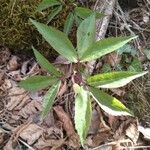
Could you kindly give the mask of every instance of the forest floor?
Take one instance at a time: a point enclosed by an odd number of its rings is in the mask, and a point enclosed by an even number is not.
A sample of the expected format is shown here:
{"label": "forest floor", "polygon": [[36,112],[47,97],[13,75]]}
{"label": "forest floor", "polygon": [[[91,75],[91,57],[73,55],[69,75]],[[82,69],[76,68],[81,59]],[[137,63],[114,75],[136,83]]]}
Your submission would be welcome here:
{"label": "forest floor", "polygon": [[[17,86],[17,83],[22,80],[30,76],[45,73],[39,66],[34,57],[27,59],[25,56],[21,57],[11,52],[8,47],[0,46],[0,57],[1,55],[0,64],[0,149],[9,150],[53,150],[60,149],[64,150],[69,149],[83,149],[80,144],[79,139],[74,127],[74,93],[68,93],[65,83],[61,88],[62,93],[56,100],[52,109],[44,120],[41,120],[40,115],[42,108],[42,101],[45,90],[34,92],[29,92]],[[93,103],[92,123],[91,124],[86,141],[85,149],[94,150],[142,149],[146,150],[150,149],[150,72],[148,74],[132,82],[123,88],[113,89],[109,91],[109,93],[121,100],[127,107],[133,111],[136,117],[122,116],[111,116],[106,113],[95,103]],[[128,44],[114,53],[112,53],[97,61],[93,74],[99,72],[106,72],[114,70],[125,70],[135,71],[150,70],[150,0],[143,0],[130,5],[130,1],[128,4],[124,3],[117,3],[114,8],[113,15],[111,19],[107,30],[106,37],[123,35],[122,36],[131,34],[140,36],[132,44]]]}

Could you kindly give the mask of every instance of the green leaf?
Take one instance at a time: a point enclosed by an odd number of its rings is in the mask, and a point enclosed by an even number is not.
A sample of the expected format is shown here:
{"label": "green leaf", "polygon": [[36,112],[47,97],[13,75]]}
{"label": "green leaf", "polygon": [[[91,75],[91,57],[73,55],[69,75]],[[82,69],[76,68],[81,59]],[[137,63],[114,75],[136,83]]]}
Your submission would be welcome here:
{"label": "green leaf", "polygon": [[112,70],[110,65],[105,63],[102,67],[101,70],[101,72],[106,73],[106,72],[110,72]]}
{"label": "green leaf", "polygon": [[147,58],[150,60],[150,50],[146,49],[145,48],[144,52]]}
{"label": "green leaf", "polygon": [[59,90],[61,83],[62,82],[58,81],[54,84],[53,83],[53,87],[52,85],[51,87],[47,92],[43,99],[43,100],[42,107],[43,105],[42,118],[44,118],[48,114],[53,104]]}
{"label": "green leaf", "polygon": [[128,68],[128,71],[137,72],[138,72],[142,71],[142,63],[137,59],[139,58],[134,58],[131,64]]}
{"label": "green leaf", "polygon": [[80,60],[82,61],[80,62],[84,62],[93,60],[101,57],[118,49],[133,39],[134,39],[138,36],[131,36],[127,37],[114,37],[103,39],[94,43],[92,46],[88,48],[88,49],[83,55]]}
{"label": "green leaf", "polygon": [[89,89],[92,95],[95,100],[100,106],[104,111],[111,115],[117,116],[126,115],[130,115],[130,116],[134,114],[127,108],[117,99],[116,98],[111,96],[104,92],[96,88],[90,87],[89,88]]}
{"label": "green leaf", "polygon": [[67,36],[70,32],[73,25],[74,19],[74,15],[75,14],[71,13],[67,16],[65,23],[63,32],[67,34]]}
{"label": "green leaf", "polygon": [[46,76],[42,76],[38,75],[36,76],[30,77],[25,80],[22,80],[19,84],[20,87],[22,87],[27,90],[40,90],[49,86],[53,84],[58,80],[57,78]]}
{"label": "green leaf", "polygon": [[42,55],[33,47],[32,48],[34,52],[34,54],[40,66],[44,69],[50,73],[51,73],[56,76],[59,77],[61,76],[61,73],[58,71],[57,70],[46,58]]}
{"label": "green leaf", "polygon": [[104,14],[97,12],[87,8],[81,7],[76,7],[75,10],[76,15],[83,19],[87,18],[88,17],[94,13],[96,13],[96,18],[100,18],[106,16]]}
{"label": "green leaf", "polygon": [[78,86],[80,85],[75,84],[74,86],[75,94],[76,92],[75,105],[75,127],[77,131],[80,138],[80,140],[83,147],[84,145],[84,144],[87,134],[90,124],[91,120],[92,109],[91,106],[91,102],[89,98],[89,93],[85,90],[83,89],[85,88]]}
{"label": "green leaf", "polygon": [[40,33],[51,46],[60,54],[67,59],[72,62],[77,62],[77,55],[76,51],[73,46],[72,44],[68,38],[66,34],[54,28],[38,22],[34,20],[30,19],[31,22],[35,25],[37,29]]}
{"label": "green leaf", "polygon": [[137,52],[136,48],[135,48],[129,44],[127,44],[117,50],[117,52],[120,56],[121,55],[124,53],[130,53],[134,58],[136,54],[137,56]]}
{"label": "green leaf", "polygon": [[53,18],[58,14],[60,14],[58,13],[62,11],[62,5],[59,6],[52,10],[53,11],[49,14],[51,15],[48,15],[48,19],[47,24],[51,22],[53,20],[51,19],[55,19]]}
{"label": "green leaf", "polygon": [[95,16],[94,14],[92,15],[83,21],[82,22],[78,28],[77,33],[77,46],[79,57],[80,58],[87,50],[95,41],[95,35],[96,31],[95,22]]}
{"label": "green leaf", "polygon": [[75,23],[77,27],[78,27],[83,20],[75,14],[74,15],[75,19]]}
{"label": "green leaf", "polygon": [[88,78],[87,79],[87,83],[92,86],[104,88],[116,88],[121,87],[125,85],[131,81],[146,74],[147,73],[149,72],[133,72],[123,71],[119,71],[117,72],[113,72],[100,74],[92,76]]}
{"label": "green leaf", "polygon": [[40,12],[43,10],[56,5],[61,5],[61,3],[57,0],[43,0],[39,5],[37,9],[37,11],[41,11]]}

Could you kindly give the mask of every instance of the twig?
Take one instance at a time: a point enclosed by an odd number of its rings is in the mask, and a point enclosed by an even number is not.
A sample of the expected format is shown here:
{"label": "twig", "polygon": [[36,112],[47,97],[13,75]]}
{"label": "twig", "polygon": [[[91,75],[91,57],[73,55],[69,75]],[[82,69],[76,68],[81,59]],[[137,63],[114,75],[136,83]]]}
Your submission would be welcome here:
{"label": "twig", "polygon": [[126,140],[121,140],[108,143],[101,145],[92,149],[93,150],[100,150],[100,148],[104,148],[103,147],[115,145],[119,143],[132,143],[132,141],[128,139],[124,139]]}
{"label": "twig", "polygon": [[122,147],[124,146],[120,147],[120,150],[129,149],[135,149],[133,150],[138,149],[150,148],[150,146],[138,146],[126,147]]}
{"label": "twig", "polygon": [[35,149],[22,140],[20,138],[19,141],[23,144],[30,150],[35,150]]}

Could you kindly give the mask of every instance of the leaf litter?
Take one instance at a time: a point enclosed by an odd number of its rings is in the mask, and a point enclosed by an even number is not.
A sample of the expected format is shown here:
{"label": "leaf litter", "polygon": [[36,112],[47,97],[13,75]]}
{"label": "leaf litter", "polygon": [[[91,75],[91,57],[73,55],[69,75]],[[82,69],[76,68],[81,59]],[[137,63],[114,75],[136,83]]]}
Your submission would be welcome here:
{"label": "leaf litter", "polygon": [[[0,89],[5,92],[5,101],[1,98],[3,105],[1,107],[1,111],[0,120],[2,125],[0,127],[1,142],[4,150],[9,150],[17,148],[18,144],[23,148],[24,147],[32,149],[45,149],[49,148],[54,149],[64,148],[67,147],[73,149],[80,149],[80,145],[79,138],[75,130],[73,122],[74,111],[73,106],[71,109],[64,106],[68,103],[62,103],[61,97],[68,93],[68,88],[66,80],[61,86],[59,94],[58,93],[59,98],[56,103],[57,105],[53,107],[53,109],[43,121],[39,118],[42,110],[42,99],[44,91],[32,92],[28,92],[21,88],[17,86],[17,82],[25,78],[30,74],[31,75],[44,73],[44,71],[40,69],[36,63],[31,63],[31,61],[26,61],[21,63],[21,65],[18,65],[17,57],[13,56],[14,62],[11,70],[6,63],[5,71],[0,71],[1,82]],[[139,136],[139,132],[137,128],[137,124],[134,118],[126,117],[114,117],[109,115],[102,110],[94,104],[93,106],[92,123],[90,127],[88,136],[86,142],[86,147],[91,148],[97,147],[106,143],[112,142],[116,140],[130,139],[132,144],[135,145]],[[117,143],[109,146],[110,149],[115,147],[116,149],[121,145]],[[113,92],[119,96],[122,96],[124,90]],[[70,101],[72,101],[73,97],[66,96],[63,102],[67,98],[71,98]],[[10,61],[7,62],[10,63]],[[70,104],[73,105],[73,103]]]}

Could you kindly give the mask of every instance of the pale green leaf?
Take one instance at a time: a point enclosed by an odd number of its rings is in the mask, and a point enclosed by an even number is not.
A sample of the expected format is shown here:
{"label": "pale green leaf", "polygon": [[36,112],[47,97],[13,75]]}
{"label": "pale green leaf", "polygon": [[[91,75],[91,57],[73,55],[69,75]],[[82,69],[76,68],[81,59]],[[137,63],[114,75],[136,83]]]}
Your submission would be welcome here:
{"label": "pale green leaf", "polygon": [[61,83],[62,82],[58,81],[56,83],[55,81],[55,85],[54,83],[49,90],[47,92],[43,99],[43,100],[42,107],[43,105],[42,118],[43,118],[48,114],[53,104],[59,90]]}
{"label": "pale green leaf", "polygon": [[85,53],[90,46],[95,42],[95,37],[96,29],[95,25],[96,27],[95,22],[95,16],[94,14],[90,16],[83,21],[81,23],[79,27],[78,26],[77,35],[77,47],[79,56],[79,60],[81,56],[82,58],[83,53]]}
{"label": "pale green leaf", "polygon": [[81,18],[84,19],[88,17],[94,13],[96,14],[96,18],[100,18],[106,16],[104,14],[97,12],[87,8],[81,7],[76,7],[75,10],[75,14]]}
{"label": "pale green leaf", "polygon": [[48,15],[48,19],[47,24],[51,22],[53,20],[51,19],[55,19],[53,18],[62,11],[62,5],[59,6],[52,10],[53,11],[49,14],[51,15]]}
{"label": "pale green leaf", "polygon": [[58,71],[57,70],[55,67],[56,66],[54,66],[42,55],[33,47],[32,48],[34,52],[34,54],[40,66],[47,71],[52,74],[58,77],[62,76],[60,75],[62,74]]}
{"label": "pale green leaf", "polygon": [[100,106],[104,111],[111,115],[117,116],[126,115],[133,115],[131,111],[122,104],[119,100],[114,97],[113,97],[102,91],[96,88],[90,87],[89,88],[89,89],[92,95],[95,100]]}
{"label": "pale green leaf", "polygon": [[37,29],[40,33],[51,46],[60,54],[67,59],[72,62],[77,62],[77,53],[72,44],[68,38],[66,34],[54,28],[38,22],[34,20],[30,19],[31,22],[35,25]]}
{"label": "pale green leaf", "polygon": [[67,34],[67,36],[70,32],[73,25],[74,19],[74,15],[75,14],[71,13],[67,16],[65,23],[63,32]]}
{"label": "pale green leaf", "polygon": [[146,74],[147,73],[149,72],[133,72],[123,71],[119,71],[117,72],[113,72],[100,74],[92,76],[88,78],[87,79],[87,83],[92,86],[104,88],[116,88],[121,87],[125,85],[131,81]]}
{"label": "pale green leaf", "polygon": [[42,76],[38,75],[36,76],[30,77],[25,80],[23,80],[18,84],[21,88],[22,87],[27,90],[35,90],[33,91],[37,90],[40,90],[49,86],[53,84],[58,80],[57,78],[46,76]]}
{"label": "pale green leaf", "polygon": [[145,48],[144,52],[147,58],[150,60],[150,50],[146,49]]}
{"label": "pale green leaf", "polygon": [[57,5],[61,5],[61,3],[57,0],[43,0],[39,5],[37,9],[37,11],[41,11],[50,7]]}
{"label": "pale green leaf", "polygon": [[93,60],[101,57],[118,49],[133,39],[134,39],[138,36],[130,36],[128,37],[114,37],[103,39],[94,43],[93,44],[92,46],[88,48],[88,49],[83,55],[80,60],[82,61],[80,62],[84,62]]}
{"label": "pale green leaf", "polygon": [[137,59],[139,58],[134,58],[130,66],[128,67],[128,71],[137,72],[141,72],[142,70],[142,63]]}
{"label": "pale green leaf", "polygon": [[91,102],[89,98],[89,94],[88,91],[84,90],[84,88],[79,86],[80,85],[75,84],[74,86],[75,94],[76,92],[75,105],[75,127],[80,138],[80,140],[83,147],[88,131],[91,121],[92,108],[91,107]]}

